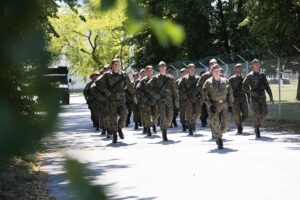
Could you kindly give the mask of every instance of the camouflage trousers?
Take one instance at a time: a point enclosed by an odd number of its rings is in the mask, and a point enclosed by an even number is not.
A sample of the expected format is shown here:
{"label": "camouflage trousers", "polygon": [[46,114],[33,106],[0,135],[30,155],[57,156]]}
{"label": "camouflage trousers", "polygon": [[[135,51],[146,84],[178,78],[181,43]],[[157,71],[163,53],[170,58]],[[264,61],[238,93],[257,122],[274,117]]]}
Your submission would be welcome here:
{"label": "camouflage trousers", "polygon": [[216,111],[214,114],[208,107],[208,114],[212,131],[213,136],[217,138],[218,137],[222,137],[222,134],[226,132],[228,130],[229,124],[229,119],[228,104],[226,103],[222,103],[220,104],[216,104]]}
{"label": "camouflage trousers", "polygon": [[110,126],[110,122],[109,113],[110,111],[106,102],[101,101],[99,107],[99,117],[100,127],[103,128],[108,129]]}
{"label": "camouflage trousers", "polygon": [[134,102],[133,107],[133,120],[136,124],[137,123],[140,121],[140,115],[139,104],[135,104]]}
{"label": "camouflage trousers", "polygon": [[127,112],[128,110],[126,121],[127,124],[130,124],[130,120],[133,110],[133,106],[134,102],[132,101],[128,101],[126,102]]}
{"label": "camouflage trousers", "polygon": [[108,130],[113,132],[117,132],[119,127],[121,129],[125,127],[126,120],[128,112],[127,110],[125,101],[111,101],[108,107],[109,107],[109,120],[110,118],[109,126]]}
{"label": "camouflage trousers", "polygon": [[97,127],[97,123],[99,123],[98,119],[99,119],[98,109],[98,105],[97,101],[94,101],[88,104],[88,108],[90,109],[91,115],[91,119],[93,123],[93,125],[96,125]]}
{"label": "camouflage trousers", "polygon": [[143,120],[143,127],[148,128],[152,126],[157,124],[158,120],[158,109],[156,105],[143,104],[141,105],[142,109],[142,113],[141,113]]}
{"label": "camouflage trousers", "polygon": [[186,103],[185,116],[185,120],[188,125],[193,125],[191,124],[197,123],[195,122],[199,119],[201,112],[201,105],[200,101],[193,101],[187,100]]}
{"label": "camouflage trousers", "polygon": [[251,108],[253,112],[253,126],[256,128],[258,128],[264,123],[265,119],[266,116],[268,112],[267,107],[266,100],[266,96],[264,95],[257,98],[251,96]]}
{"label": "camouflage trousers", "polygon": [[180,99],[179,102],[179,114],[180,122],[182,123],[186,123],[185,119],[186,109],[186,100],[184,100]]}
{"label": "camouflage trousers", "polygon": [[248,111],[248,106],[247,102],[246,97],[242,97],[238,98],[235,98],[234,101],[233,109],[234,113],[234,119],[237,126],[242,125],[242,122],[244,122],[248,116],[249,112]]}
{"label": "camouflage trousers", "polygon": [[159,100],[158,105],[159,118],[160,124],[160,129],[163,130],[167,130],[171,125],[173,117],[173,113],[174,109],[173,108],[173,104],[171,100],[164,99],[160,101]]}

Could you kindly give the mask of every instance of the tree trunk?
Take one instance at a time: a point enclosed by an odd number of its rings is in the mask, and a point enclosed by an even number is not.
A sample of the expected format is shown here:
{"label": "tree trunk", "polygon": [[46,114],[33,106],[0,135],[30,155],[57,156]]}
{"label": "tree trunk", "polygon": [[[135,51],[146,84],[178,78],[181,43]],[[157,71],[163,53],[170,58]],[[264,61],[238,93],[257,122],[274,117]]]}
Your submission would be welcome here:
{"label": "tree trunk", "polygon": [[227,31],[227,25],[225,19],[224,13],[222,0],[218,0],[217,5],[217,7],[219,11],[219,17],[221,25],[221,31],[223,38],[224,46],[226,53],[229,53],[230,51],[229,41],[229,37]]}

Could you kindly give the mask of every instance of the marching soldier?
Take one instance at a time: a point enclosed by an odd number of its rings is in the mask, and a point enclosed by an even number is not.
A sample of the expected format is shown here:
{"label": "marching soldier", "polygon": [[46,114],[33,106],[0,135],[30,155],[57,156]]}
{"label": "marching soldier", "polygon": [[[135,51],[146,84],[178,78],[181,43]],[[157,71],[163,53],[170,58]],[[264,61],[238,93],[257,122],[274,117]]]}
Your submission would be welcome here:
{"label": "marching soldier", "polygon": [[153,67],[150,65],[146,67],[146,74],[147,76],[142,79],[137,86],[137,89],[140,91],[139,95],[139,99],[141,99],[141,100],[140,104],[143,111],[141,114],[143,119],[143,125],[147,134],[147,136],[151,136],[152,134],[150,127],[151,128],[152,127],[154,133],[156,133],[156,126],[158,119],[157,100],[153,98],[152,94],[148,92],[147,93],[146,87],[147,83],[152,80],[153,76]]}
{"label": "marching soldier", "polygon": [[110,123],[109,130],[113,136],[113,143],[117,143],[117,137],[118,139],[117,132],[120,138],[124,140],[124,135],[122,130],[125,126],[126,119],[127,115],[127,110],[126,106],[125,93],[124,89],[127,88],[133,92],[133,88],[131,82],[129,78],[125,72],[121,71],[120,66],[120,59],[113,59],[111,66],[111,71],[104,74],[102,78],[95,82],[98,88],[103,91],[105,95],[109,102],[109,106],[110,114],[109,112]]}
{"label": "marching soldier", "polygon": [[182,125],[182,131],[185,132],[186,132],[187,125],[185,120],[186,106],[186,101],[185,97],[180,90],[179,85],[182,79],[186,74],[187,71],[186,68],[181,68],[180,71],[180,78],[179,78],[176,80],[176,84],[178,89],[179,99],[179,115],[180,121]]}
{"label": "marching soldier", "polygon": [[[136,95],[138,107],[139,117],[140,117],[139,121],[139,125],[142,126],[144,124],[143,117],[143,110],[142,105],[143,99],[140,98],[141,92],[141,90],[140,89],[136,87]],[[137,86],[138,84],[146,75],[146,71],[145,69],[141,69],[139,73],[140,77],[137,83]],[[146,130],[144,126],[143,133],[146,133]]]}
{"label": "marching soldier", "polygon": [[[133,113],[134,107],[136,103],[135,95],[135,91],[134,89],[134,94],[131,94],[129,90],[126,87],[125,92],[126,104],[128,112],[126,122],[126,127],[128,127],[130,123],[131,114]],[[136,81],[137,81],[138,77],[138,73],[134,73],[132,77],[133,77],[133,82],[132,80],[133,89]]]}
{"label": "marching soldier", "polygon": [[96,129],[96,131],[99,131],[99,122],[96,115],[97,115],[97,109],[94,109],[93,102],[94,104],[95,100],[94,96],[91,92],[91,86],[98,77],[100,75],[94,72],[90,74],[90,82],[87,83],[83,91],[84,96],[87,104],[88,104],[88,108],[90,109],[91,114],[91,118],[93,125]]}
{"label": "marching soldier", "polygon": [[[219,64],[218,63],[216,59],[211,59],[209,62],[209,64],[210,70],[204,73],[200,78],[200,79],[197,84],[198,90],[202,91],[200,92],[202,93],[203,85],[204,85],[205,81],[209,79],[212,75],[211,71],[211,67],[215,64]],[[202,107],[202,112],[203,118],[201,119],[202,127],[205,127],[207,124],[208,110],[207,106],[204,101],[201,107]],[[214,135],[212,132],[212,137],[214,140]],[[204,99],[203,95],[203,93],[202,96]]]}
{"label": "marching soldier", "polygon": [[187,67],[188,75],[184,76],[180,82],[178,88],[180,96],[184,98],[186,103],[185,117],[185,121],[187,122],[189,133],[189,135],[193,135],[193,131],[195,131],[195,124],[197,120],[200,116],[202,103],[201,102],[201,98],[199,89],[197,87],[197,82],[198,82],[200,78],[199,76],[195,74],[195,65],[190,63]]}
{"label": "marching soldier", "polygon": [[139,108],[139,103],[137,97],[137,86],[140,81],[139,74],[140,73],[136,72],[133,75],[133,80],[134,78],[133,84],[134,90],[135,88],[135,93],[133,99],[134,97],[133,112],[133,120],[135,124],[134,128],[136,131],[139,127],[139,123],[141,123]]}
{"label": "marching soldier", "polygon": [[229,82],[231,86],[233,91],[234,101],[233,109],[235,122],[237,126],[237,133],[240,134],[243,132],[243,128],[242,123],[245,121],[248,116],[248,107],[246,95],[242,88],[243,79],[242,74],[242,67],[243,67],[241,63],[239,63],[235,65],[235,75],[234,75],[229,78]]}
{"label": "marching soldier", "polygon": [[159,113],[160,127],[162,131],[163,142],[164,141],[168,141],[167,134],[167,130],[171,125],[173,117],[173,99],[174,97],[174,102],[176,107],[178,108],[179,104],[177,91],[176,84],[172,76],[168,75],[166,72],[167,66],[166,68],[166,63],[162,61],[160,61],[158,65],[160,73],[152,78],[152,80],[147,83],[146,87],[146,91],[150,93],[157,101]]}
{"label": "marching soldier", "polygon": [[265,90],[268,94],[271,102],[274,104],[272,92],[268,82],[265,74],[260,72],[261,64],[260,66],[260,62],[258,59],[254,59],[251,63],[252,71],[246,77],[243,82],[243,88],[247,95],[250,102],[253,113],[253,125],[255,130],[256,138],[260,138],[260,128],[264,121],[267,113],[267,108]]}
{"label": "marching soldier", "polygon": [[229,125],[228,112],[232,112],[232,108],[234,100],[233,98],[232,89],[227,79],[221,77],[220,68],[218,64],[215,64],[211,67],[212,77],[207,80],[204,84],[203,89],[203,96],[207,107],[213,135],[216,140],[217,145],[219,150],[223,148],[222,134],[227,131]]}

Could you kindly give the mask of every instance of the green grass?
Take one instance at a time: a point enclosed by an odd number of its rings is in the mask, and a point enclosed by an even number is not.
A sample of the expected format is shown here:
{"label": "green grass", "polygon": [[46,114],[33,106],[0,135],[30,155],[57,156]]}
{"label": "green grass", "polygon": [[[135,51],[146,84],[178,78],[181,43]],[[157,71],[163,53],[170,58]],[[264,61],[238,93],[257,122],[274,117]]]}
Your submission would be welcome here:
{"label": "green grass", "polygon": [[[289,103],[300,102],[296,100],[297,88],[298,81],[296,80],[291,80],[291,84],[281,84],[281,102],[285,103]],[[271,89],[273,94],[274,101],[277,102],[279,101],[279,88],[278,84],[270,84]]]}

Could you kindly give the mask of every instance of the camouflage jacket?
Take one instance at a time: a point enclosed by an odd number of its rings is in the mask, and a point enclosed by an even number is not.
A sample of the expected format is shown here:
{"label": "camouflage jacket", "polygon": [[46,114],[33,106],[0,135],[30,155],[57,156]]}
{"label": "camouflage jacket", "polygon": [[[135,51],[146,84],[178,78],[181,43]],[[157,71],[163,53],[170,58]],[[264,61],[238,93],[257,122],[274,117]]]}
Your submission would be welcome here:
{"label": "camouflage jacket", "polygon": [[197,84],[200,79],[201,78],[197,75],[193,76],[187,75],[183,77],[179,84],[178,88],[179,96],[184,99],[192,101],[199,101],[201,100],[201,96],[200,91],[197,86]]}
{"label": "camouflage jacket", "polygon": [[173,102],[173,98],[176,104],[179,105],[177,88],[174,79],[171,75],[165,75],[157,74],[159,75],[155,75],[150,81],[148,81],[145,87],[145,90],[150,94],[159,102],[166,102],[164,103],[171,102],[169,103]]}
{"label": "camouflage jacket", "polygon": [[87,103],[90,104],[88,103],[92,103],[92,101],[94,101],[93,95],[92,94],[90,90],[90,88],[94,81],[89,81],[91,82],[87,83],[83,91],[83,94],[85,98]]}
{"label": "camouflage jacket", "polygon": [[210,77],[204,84],[203,89],[203,97],[206,104],[208,108],[212,105],[216,105],[223,103],[228,103],[228,105],[232,107],[234,102],[234,100],[231,86],[226,78],[220,77],[220,81],[217,81],[212,78],[214,77]]}
{"label": "camouflage jacket", "polygon": [[128,76],[125,72],[121,71],[119,73],[109,72],[104,74],[101,78],[97,79],[95,83],[99,90],[103,92],[104,93],[106,98],[107,98],[111,101],[126,101],[125,96],[125,88],[132,94],[134,93],[134,89],[132,84]]}
{"label": "camouflage jacket", "polygon": [[265,98],[265,91],[266,91],[271,99],[273,98],[272,92],[268,82],[266,78],[265,74],[261,73],[256,73],[252,71],[246,77],[243,82],[243,89],[247,95],[255,98],[261,97]]}
{"label": "camouflage jacket", "polygon": [[231,85],[233,92],[234,99],[235,98],[246,98],[245,92],[244,91],[242,87],[243,79],[245,79],[241,76],[234,75],[229,78],[229,84]]}
{"label": "camouflage jacket", "polygon": [[198,81],[197,85],[198,89],[202,95],[203,96],[202,92],[203,86],[207,79],[208,80],[211,76],[212,78],[212,75],[210,71],[207,72],[203,74],[202,75]]}

